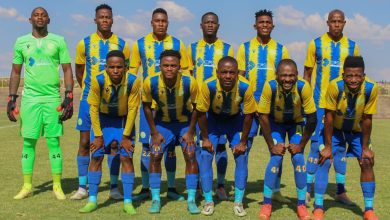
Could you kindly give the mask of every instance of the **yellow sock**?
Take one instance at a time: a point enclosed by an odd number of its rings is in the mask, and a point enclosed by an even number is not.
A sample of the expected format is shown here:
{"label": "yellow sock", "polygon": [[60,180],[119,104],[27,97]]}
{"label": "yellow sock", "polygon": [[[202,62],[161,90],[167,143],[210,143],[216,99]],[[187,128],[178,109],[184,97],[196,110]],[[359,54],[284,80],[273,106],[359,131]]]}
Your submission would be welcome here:
{"label": "yellow sock", "polygon": [[25,174],[23,175],[24,183],[23,188],[28,189],[32,189],[32,174]]}
{"label": "yellow sock", "polygon": [[61,186],[61,173],[59,174],[52,174],[53,182],[53,186]]}

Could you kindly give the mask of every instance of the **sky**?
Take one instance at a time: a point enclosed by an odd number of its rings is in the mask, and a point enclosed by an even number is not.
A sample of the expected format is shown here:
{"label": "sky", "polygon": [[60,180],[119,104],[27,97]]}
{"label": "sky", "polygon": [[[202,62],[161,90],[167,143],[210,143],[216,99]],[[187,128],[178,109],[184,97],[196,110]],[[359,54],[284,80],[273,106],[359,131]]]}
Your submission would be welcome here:
{"label": "sky", "polygon": [[152,12],[155,8],[162,7],[168,11],[169,21],[168,33],[183,40],[186,45],[201,39],[200,20],[202,15],[208,11],[212,11],[218,14],[220,23],[218,37],[228,43],[232,44],[236,54],[238,46],[242,43],[248,41],[256,35],[253,25],[255,21],[254,13],[261,9],[267,9],[273,11],[275,28],[270,36],[287,47],[291,57],[296,61],[299,67],[299,73],[303,74],[303,65],[306,54],[307,46],[311,39],[319,37],[328,30],[326,23],[328,12],[337,8],[345,12],[347,22],[344,31],[345,35],[358,43],[360,47],[360,53],[364,57],[366,65],[366,74],[371,78],[377,81],[390,81],[390,14],[388,10],[390,6],[390,1],[384,0],[361,1],[351,0],[339,0],[317,1],[307,0],[291,1],[287,0],[283,1],[241,0],[237,1],[197,0],[176,1],[124,0],[68,0],[64,1],[46,0],[0,0],[0,19],[1,23],[0,34],[0,76],[9,76],[12,63],[13,45],[17,37],[31,32],[31,25],[28,20],[34,7],[41,6],[46,8],[51,19],[49,26],[49,31],[64,36],[67,42],[71,57],[74,58],[76,45],[78,41],[96,31],[96,25],[93,20],[96,6],[102,3],[108,3],[113,9],[114,21],[113,32],[123,38],[132,46],[133,42],[151,32],[150,20]]}

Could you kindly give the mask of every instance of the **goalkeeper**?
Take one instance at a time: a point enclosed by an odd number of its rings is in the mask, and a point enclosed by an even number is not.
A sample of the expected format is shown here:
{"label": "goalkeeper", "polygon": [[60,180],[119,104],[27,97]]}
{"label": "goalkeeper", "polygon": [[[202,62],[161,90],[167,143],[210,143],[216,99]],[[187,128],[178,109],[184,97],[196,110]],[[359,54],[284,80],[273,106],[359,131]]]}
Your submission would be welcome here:
{"label": "goalkeeper", "polygon": [[[22,164],[24,183],[23,187],[13,199],[23,199],[31,196],[33,192],[32,187],[33,170],[35,158],[35,147],[38,139],[42,134],[45,138],[49,149],[49,155],[53,180],[53,193],[57,199],[61,200],[66,199],[61,187],[62,161],[62,153],[60,147],[59,137],[63,135],[63,121],[72,117],[73,111],[73,79],[71,65],[71,61],[65,40],[62,36],[49,33],[47,27],[50,21],[49,15],[45,9],[41,7],[37,7],[32,12],[29,20],[32,25],[32,32],[18,38],[14,46],[13,64],[10,79],[7,113],[8,117],[11,121],[16,122],[16,117],[19,112],[16,103],[18,97],[17,92],[20,81],[21,72],[23,64],[25,69],[24,86],[20,109],[21,135],[23,137]],[[60,87],[60,75],[58,66],[61,64],[64,74],[65,90],[65,99],[61,104]]]}

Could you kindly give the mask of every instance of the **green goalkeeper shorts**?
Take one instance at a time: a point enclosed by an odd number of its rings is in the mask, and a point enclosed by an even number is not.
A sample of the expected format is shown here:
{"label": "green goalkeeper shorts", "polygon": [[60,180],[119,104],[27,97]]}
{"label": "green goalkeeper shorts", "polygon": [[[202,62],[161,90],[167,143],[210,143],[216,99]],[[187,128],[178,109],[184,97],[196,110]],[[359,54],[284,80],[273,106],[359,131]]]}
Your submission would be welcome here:
{"label": "green goalkeeper shorts", "polygon": [[25,101],[22,99],[20,111],[21,127],[20,131],[22,137],[27,138],[38,139],[41,135],[45,137],[58,137],[63,135],[63,126],[59,119],[61,112],[57,112],[57,108],[61,103],[61,101],[56,102],[44,103],[40,102],[38,103]]}

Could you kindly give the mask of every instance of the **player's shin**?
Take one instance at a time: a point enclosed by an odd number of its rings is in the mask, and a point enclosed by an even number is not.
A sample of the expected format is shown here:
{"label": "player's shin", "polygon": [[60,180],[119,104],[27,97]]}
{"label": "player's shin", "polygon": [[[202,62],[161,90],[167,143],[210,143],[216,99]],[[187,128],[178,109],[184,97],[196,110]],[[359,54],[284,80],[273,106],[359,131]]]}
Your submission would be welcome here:
{"label": "player's shin", "polygon": [[297,200],[298,200],[297,204],[298,206],[303,205],[305,205],[306,195],[306,190],[307,192],[306,185],[306,169],[305,164],[304,157],[302,153],[298,153],[292,156],[292,161],[294,169],[294,174],[296,187],[297,193]]}
{"label": "player's shin", "polygon": [[263,204],[272,204],[272,199],[271,201],[273,191],[275,187],[275,186],[278,176],[281,163],[282,163],[283,157],[279,155],[271,155],[271,157],[266,169],[266,171],[264,179],[264,199]]}
{"label": "player's shin", "polygon": [[32,181],[33,171],[35,159],[35,147],[38,139],[34,139],[24,138],[23,148],[22,153],[22,161],[21,159],[22,167],[22,171],[24,178],[24,183],[23,188],[30,190],[32,189]]}
{"label": "player's shin", "polygon": [[213,202],[212,193],[213,175],[212,164],[213,158],[213,154],[208,151],[204,149],[202,149],[201,155],[201,159],[202,163],[200,165],[200,172],[202,188],[205,197],[205,201],[206,203],[211,202]]}
{"label": "player's shin", "polygon": [[323,164],[318,166],[315,177],[316,180],[314,186],[315,197],[314,208],[324,209],[323,202],[323,198],[327,188],[328,182],[328,176],[329,170],[331,163],[330,164],[330,159],[326,159],[324,163]]}
{"label": "player's shin", "polygon": [[242,202],[244,195],[247,181],[248,173],[248,155],[246,151],[245,153],[244,153],[240,155],[234,155],[235,160],[236,164],[235,173],[235,203],[242,203]]}
{"label": "player's shin", "polygon": [[141,170],[142,188],[144,189],[148,189],[149,187],[149,171],[150,155],[150,151],[149,144],[147,144],[143,143],[142,146],[141,161]]}
{"label": "player's shin", "polygon": [[316,141],[312,140],[311,142],[310,151],[308,155],[306,163],[307,173],[307,177],[306,181],[307,185],[307,192],[310,193],[311,193],[312,189],[312,186],[317,168],[318,164],[319,151],[318,149],[319,145],[318,141]]}

